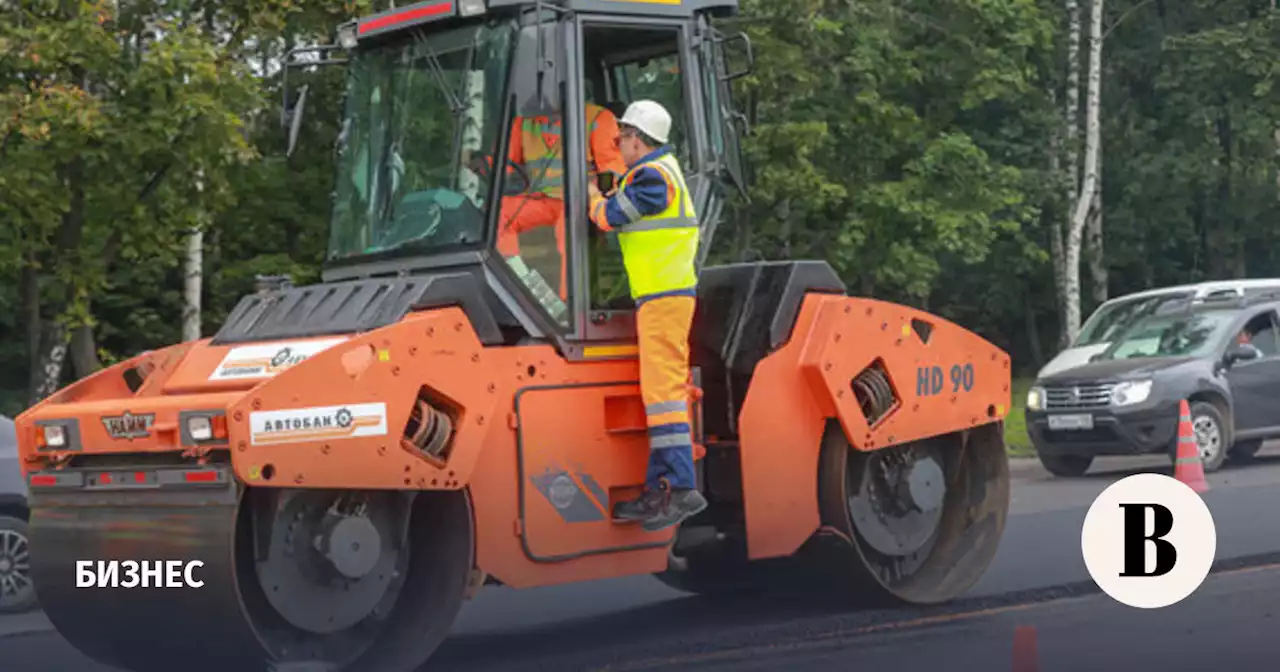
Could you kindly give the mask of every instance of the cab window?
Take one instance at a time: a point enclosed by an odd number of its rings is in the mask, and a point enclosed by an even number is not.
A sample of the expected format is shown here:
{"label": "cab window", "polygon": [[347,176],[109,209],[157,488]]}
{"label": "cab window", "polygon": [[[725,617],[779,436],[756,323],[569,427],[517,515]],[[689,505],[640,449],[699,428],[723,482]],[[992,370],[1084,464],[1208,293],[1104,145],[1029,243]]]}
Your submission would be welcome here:
{"label": "cab window", "polygon": [[[479,157],[484,164],[479,168],[498,166],[501,179],[501,196],[498,203],[496,249],[533,298],[560,326],[569,327],[571,320],[568,304],[567,260],[564,208],[564,177],[565,173],[563,112],[566,107],[561,88],[553,83],[537,88],[536,28],[523,27],[513,66],[518,70],[513,78],[511,95],[515,98],[514,118],[509,121],[510,137],[507,155],[496,160],[490,156]],[[554,45],[557,26],[545,24],[543,39]]]}
{"label": "cab window", "polygon": [[[629,103],[638,100],[653,100],[661,104],[672,114],[673,120],[670,142],[683,166],[688,166],[690,161],[689,144],[687,136],[688,118],[685,112],[685,98],[679,58],[676,52],[621,64],[615,67],[613,73],[618,82],[622,99]],[[675,31],[671,31],[671,41],[674,49]]]}

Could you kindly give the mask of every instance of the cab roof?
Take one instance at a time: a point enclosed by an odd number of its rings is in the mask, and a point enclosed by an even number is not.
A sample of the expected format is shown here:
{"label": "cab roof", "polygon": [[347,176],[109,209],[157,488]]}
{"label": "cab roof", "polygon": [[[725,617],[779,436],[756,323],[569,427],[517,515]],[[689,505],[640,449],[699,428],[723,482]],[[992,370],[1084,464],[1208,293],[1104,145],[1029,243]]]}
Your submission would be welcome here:
{"label": "cab roof", "polygon": [[[402,29],[457,17],[479,16],[496,11],[515,9],[534,9],[537,4],[535,0],[427,0],[358,19],[356,23],[357,39],[385,35]],[[541,0],[545,7],[555,6],[571,11],[636,16],[687,18],[703,12],[718,15],[731,15],[736,13],[739,0]]]}

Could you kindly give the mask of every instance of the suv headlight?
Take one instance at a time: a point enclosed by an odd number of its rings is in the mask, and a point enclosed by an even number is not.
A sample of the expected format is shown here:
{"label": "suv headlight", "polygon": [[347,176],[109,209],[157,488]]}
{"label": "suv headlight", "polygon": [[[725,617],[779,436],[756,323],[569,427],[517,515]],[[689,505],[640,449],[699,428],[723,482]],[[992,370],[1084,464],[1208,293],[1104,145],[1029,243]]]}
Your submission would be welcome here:
{"label": "suv headlight", "polygon": [[1026,401],[1026,410],[1039,411],[1044,409],[1045,403],[1045,392],[1043,387],[1033,387],[1028,390]]}
{"label": "suv headlight", "polygon": [[1144,402],[1150,395],[1153,383],[1150,379],[1141,381],[1128,381],[1117,384],[1112,391],[1111,403],[1115,406],[1126,406]]}

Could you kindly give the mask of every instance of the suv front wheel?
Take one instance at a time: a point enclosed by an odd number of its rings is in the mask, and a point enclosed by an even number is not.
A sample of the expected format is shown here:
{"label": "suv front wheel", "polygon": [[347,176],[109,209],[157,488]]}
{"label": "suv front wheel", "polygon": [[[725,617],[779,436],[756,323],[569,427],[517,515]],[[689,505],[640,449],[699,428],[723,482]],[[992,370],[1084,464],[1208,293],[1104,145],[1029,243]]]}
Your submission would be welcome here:
{"label": "suv front wheel", "polygon": [[0,515],[0,614],[27,612],[36,606],[37,598],[31,576],[28,529],[27,523],[21,519]]}
{"label": "suv front wheel", "polygon": [[[1226,458],[1230,444],[1226,423],[1222,412],[1213,404],[1201,401],[1190,404],[1192,431],[1197,445],[1204,472],[1208,473],[1218,470]],[[1176,461],[1177,445],[1175,440],[1173,455]]]}

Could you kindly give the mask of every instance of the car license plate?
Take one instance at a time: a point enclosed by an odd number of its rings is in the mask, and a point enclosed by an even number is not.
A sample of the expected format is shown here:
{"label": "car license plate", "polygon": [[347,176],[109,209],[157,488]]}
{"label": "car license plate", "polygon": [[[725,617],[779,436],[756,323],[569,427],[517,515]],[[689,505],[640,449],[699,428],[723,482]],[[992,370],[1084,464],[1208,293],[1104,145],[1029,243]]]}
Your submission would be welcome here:
{"label": "car license plate", "polygon": [[1053,430],[1088,430],[1093,428],[1093,416],[1089,414],[1079,414],[1075,415],[1057,415],[1049,416],[1048,421],[1049,428]]}

